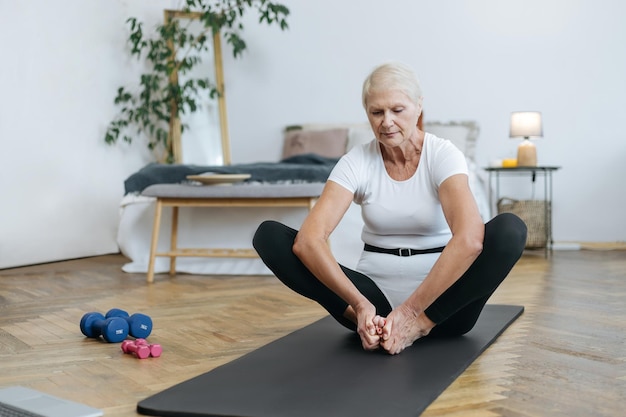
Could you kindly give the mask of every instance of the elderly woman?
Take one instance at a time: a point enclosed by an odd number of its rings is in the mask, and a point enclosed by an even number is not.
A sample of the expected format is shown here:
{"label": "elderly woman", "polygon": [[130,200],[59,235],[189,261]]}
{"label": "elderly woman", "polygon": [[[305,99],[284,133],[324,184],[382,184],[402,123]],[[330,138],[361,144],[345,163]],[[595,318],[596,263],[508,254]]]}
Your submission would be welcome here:
{"label": "elderly woman", "polygon": [[[416,77],[410,68],[397,62],[376,67],[363,84],[363,105],[375,137],[372,141],[349,151],[335,166],[318,201],[298,231],[274,221],[262,222],[254,236],[253,245],[264,262],[282,282],[298,293],[318,302],[341,324],[359,333],[364,350],[381,349],[396,355],[421,337],[462,335],[472,329],[488,299],[521,256],[526,240],[526,226],[519,218],[509,213],[500,214],[484,225],[468,183],[468,170],[463,153],[449,141],[418,129],[418,120],[422,110],[422,92]],[[353,200],[362,207],[364,249],[355,270],[339,265],[326,242]]]}

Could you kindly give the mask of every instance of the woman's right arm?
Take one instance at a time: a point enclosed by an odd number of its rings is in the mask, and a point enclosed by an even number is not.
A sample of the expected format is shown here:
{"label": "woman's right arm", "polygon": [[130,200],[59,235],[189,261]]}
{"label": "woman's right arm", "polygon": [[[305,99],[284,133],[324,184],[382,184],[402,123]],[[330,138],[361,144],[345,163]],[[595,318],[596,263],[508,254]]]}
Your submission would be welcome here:
{"label": "woman's right arm", "polygon": [[328,241],[330,235],[345,214],[353,199],[353,194],[345,188],[332,181],[327,181],[321,196],[303,223],[296,237],[293,249],[294,253],[317,278],[341,298],[348,303],[352,310],[347,312],[347,317],[356,319],[357,329],[365,349],[376,349],[379,345],[379,340],[373,320],[376,314],[375,307],[365,298],[344,273],[332,253]]}

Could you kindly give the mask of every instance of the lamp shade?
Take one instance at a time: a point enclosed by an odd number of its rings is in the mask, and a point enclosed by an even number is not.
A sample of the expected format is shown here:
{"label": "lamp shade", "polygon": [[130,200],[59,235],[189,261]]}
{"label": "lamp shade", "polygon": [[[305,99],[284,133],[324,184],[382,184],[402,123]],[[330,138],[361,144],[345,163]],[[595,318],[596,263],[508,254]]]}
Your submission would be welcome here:
{"label": "lamp shade", "polygon": [[531,111],[525,111],[523,112],[511,112],[510,135],[511,138],[523,137],[524,138],[543,137],[541,112]]}

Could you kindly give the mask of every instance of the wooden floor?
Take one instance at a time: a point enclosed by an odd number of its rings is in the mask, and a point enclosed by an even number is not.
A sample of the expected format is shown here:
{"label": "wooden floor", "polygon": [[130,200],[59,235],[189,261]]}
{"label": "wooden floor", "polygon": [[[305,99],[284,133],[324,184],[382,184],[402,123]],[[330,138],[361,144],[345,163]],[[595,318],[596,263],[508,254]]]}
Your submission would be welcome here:
{"label": "wooden floor", "polygon": [[[172,279],[158,274],[154,284],[146,285],[144,274],[124,274],[120,268],[126,260],[118,254],[0,271],[0,386],[24,385],[102,408],[107,416],[136,416],[136,403],[146,397],[225,363],[324,316],[319,306],[292,293],[271,277],[237,277],[180,275]],[[525,305],[525,313],[426,410],[423,416],[504,416],[519,417],[552,416],[626,416],[626,251],[557,251],[548,261],[538,254],[526,254],[489,302]],[[113,307],[150,314],[156,326],[149,340],[164,347],[163,357],[139,360],[122,353],[119,345],[82,337],[78,323],[86,311],[104,312]]]}

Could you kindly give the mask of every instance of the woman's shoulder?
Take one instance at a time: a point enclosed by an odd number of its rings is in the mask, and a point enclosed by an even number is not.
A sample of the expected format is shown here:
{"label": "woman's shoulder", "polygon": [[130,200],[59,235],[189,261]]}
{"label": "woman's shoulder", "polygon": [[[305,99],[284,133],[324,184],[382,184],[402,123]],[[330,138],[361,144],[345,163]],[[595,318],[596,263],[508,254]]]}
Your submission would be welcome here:
{"label": "woman's shoulder", "polygon": [[376,138],[371,141],[354,147],[341,157],[335,166],[335,172],[344,172],[346,175],[353,176],[360,178],[368,177],[376,169],[378,160],[377,151],[378,148]]}
{"label": "woman's shoulder", "polygon": [[448,177],[457,173],[463,173],[467,174],[467,166],[464,153],[449,140],[442,138],[430,133],[426,133],[425,137],[424,156],[424,160],[431,175],[435,178],[435,182],[439,184]]}
{"label": "woman's shoulder", "polygon": [[434,134],[428,132],[424,132],[424,141],[432,145],[441,146],[445,145],[447,143],[445,142],[450,142],[450,141],[444,138],[438,136]]}
{"label": "woman's shoulder", "polygon": [[431,133],[425,132],[424,142],[426,151],[430,151],[432,154],[449,153],[462,153],[460,149],[451,141],[448,139],[437,136]]}
{"label": "woman's shoulder", "polygon": [[352,163],[361,164],[366,164],[376,159],[378,150],[377,141],[376,139],[372,139],[372,141],[355,146],[346,153],[342,158],[347,160]]}

